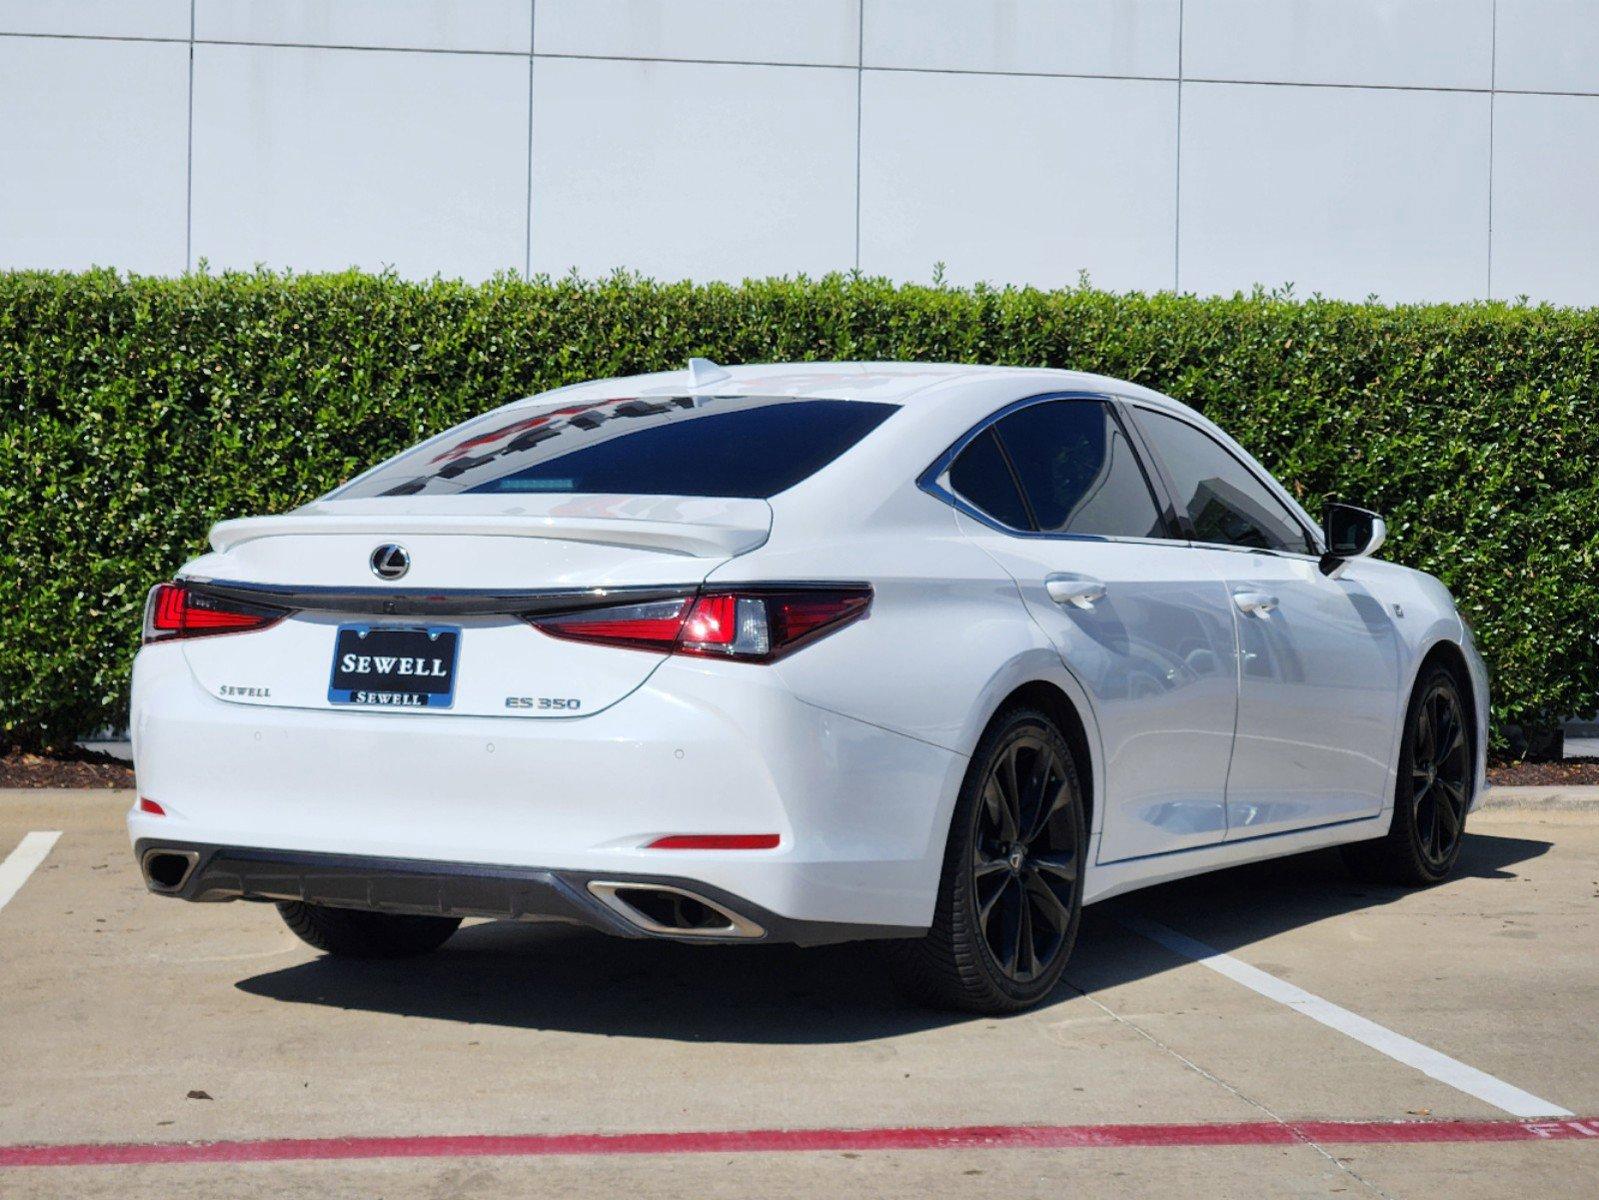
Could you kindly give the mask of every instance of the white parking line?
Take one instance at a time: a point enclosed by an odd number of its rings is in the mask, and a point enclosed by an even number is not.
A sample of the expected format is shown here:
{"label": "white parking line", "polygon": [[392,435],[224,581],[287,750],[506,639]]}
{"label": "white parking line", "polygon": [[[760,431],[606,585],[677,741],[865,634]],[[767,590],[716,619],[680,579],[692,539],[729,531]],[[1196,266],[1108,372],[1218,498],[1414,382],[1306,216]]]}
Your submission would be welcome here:
{"label": "white parking line", "polygon": [[27,833],[14,851],[0,862],[0,910],[12,899],[33,872],[45,859],[61,834],[57,831],[36,831]]}
{"label": "white parking line", "polygon": [[1570,1117],[1573,1113],[1428,1047],[1154,921],[1129,912],[1118,912],[1114,918],[1127,928],[1258,993],[1299,1012],[1441,1082],[1517,1117],[1559,1116]]}

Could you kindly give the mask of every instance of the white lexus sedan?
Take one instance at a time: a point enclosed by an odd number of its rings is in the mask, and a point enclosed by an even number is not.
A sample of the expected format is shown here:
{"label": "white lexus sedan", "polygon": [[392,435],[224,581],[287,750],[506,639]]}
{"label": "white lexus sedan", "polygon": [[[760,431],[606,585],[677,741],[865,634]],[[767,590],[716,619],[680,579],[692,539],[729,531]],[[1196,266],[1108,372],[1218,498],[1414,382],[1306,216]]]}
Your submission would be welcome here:
{"label": "white lexus sedan", "polygon": [[1375,514],[1333,503],[1321,528],[1235,441],[1188,407],[1132,383],[1058,370],[854,363],[721,367],[695,359],[685,371],[585,383],[507,405],[420,444],[294,512],[218,523],[208,552],[151,592],[133,684],[132,723],[139,797],[127,823],[150,890],[191,901],[269,900],[304,941],[331,954],[391,957],[436,949],[466,917],[565,921],[624,937],[730,942],[887,939],[885,957],[913,995],[985,1013],[1016,1010],[1048,995],[1071,954],[1083,905],[1146,885],[1253,860],[1340,844],[1357,871],[1398,884],[1427,885],[1449,874],[1484,774],[1488,681],[1468,628],[1435,578],[1370,557],[1385,535]]}

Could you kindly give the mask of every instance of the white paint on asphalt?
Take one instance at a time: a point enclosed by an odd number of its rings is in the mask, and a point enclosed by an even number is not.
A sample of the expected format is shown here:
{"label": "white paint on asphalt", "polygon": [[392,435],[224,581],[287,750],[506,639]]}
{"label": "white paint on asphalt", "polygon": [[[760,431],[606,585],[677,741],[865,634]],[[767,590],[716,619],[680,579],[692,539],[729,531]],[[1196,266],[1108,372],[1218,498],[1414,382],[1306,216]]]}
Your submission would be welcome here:
{"label": "white paint on asphalt", "polygon": [[1516,1117],[1574,1116],[1570,1111],[1454,1059],[1161,924],[1129,912],[1117,912],[1115,919],[1127,928],[1266,997],[1276,1001],[1387,1056]]}
{"label": "white paint on asphalt", "polygon": [[34,831],[25,835],[17,847],[0,864],[0,909],[4,908],[20,889],[35,869],[44,861],[60,835],[60,831]]}

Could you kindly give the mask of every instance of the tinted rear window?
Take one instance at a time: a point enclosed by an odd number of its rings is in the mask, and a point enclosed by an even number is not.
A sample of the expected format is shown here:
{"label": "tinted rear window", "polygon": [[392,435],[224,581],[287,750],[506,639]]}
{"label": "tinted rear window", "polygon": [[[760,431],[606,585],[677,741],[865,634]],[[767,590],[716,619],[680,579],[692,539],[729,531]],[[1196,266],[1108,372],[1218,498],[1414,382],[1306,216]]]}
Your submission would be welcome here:
{"label": "tinted rear window", "polygon": [[1164,524],[1146,479],[1125,436],[1104,402],[1084,399],[1055,401],[1027,406],[998,421],[996,429],[1000,439],[1011,458],[1040,530],[1106,537],[1158,538],[1165,535]]}
{"label": "tinted rear window", "polygon": [[1009,468],[1000,450],[992,429],[987,429],[977,436],[952,463],[949,472],[950,487],[962,498],[1006,526],[1020,530],[1031,529],[1031,521]]}
{"label": "tinted rear window", "polygon": [[339,499],[449,494],[597,493],[768,498],[796,484],[838,457],[886,419],[897,406],[870,401],[674,397],[619,400],[521,414],[501,412],[464,424],[445,437],[405,453],[334,494]]}

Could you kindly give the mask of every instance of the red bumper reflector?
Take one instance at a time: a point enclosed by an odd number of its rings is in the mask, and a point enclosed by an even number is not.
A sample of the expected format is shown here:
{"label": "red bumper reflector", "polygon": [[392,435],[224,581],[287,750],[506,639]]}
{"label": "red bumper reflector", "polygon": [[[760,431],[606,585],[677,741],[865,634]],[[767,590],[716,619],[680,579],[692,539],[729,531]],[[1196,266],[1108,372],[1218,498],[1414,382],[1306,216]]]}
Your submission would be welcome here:
{"label": "red bumper reflector", "polygon": [[146,797],[140,797],[138,804],[138,811],[149,815],[162,816],[166,815],[164,808],[156,802]]}
{"label": "red bumper reflector", "polygon": [[757,850],[774,849],[779,845],[780,837],[777,833],[766,834],[674,835],[659,838],[648,844],[645,848],[667,850]]}

